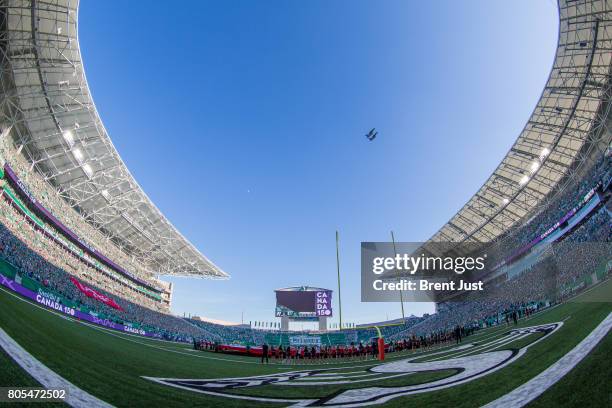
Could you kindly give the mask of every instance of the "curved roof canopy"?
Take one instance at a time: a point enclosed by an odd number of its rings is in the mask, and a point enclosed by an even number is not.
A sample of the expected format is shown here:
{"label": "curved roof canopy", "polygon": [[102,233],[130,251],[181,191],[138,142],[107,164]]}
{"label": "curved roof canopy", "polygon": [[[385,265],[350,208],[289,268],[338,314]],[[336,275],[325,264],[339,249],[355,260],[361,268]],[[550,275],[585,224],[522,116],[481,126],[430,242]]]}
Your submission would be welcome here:
{"label": "curved roof canopy", "polygon": [[101,121],[91,96],[85,76],[78,40],[78,0],[7,0],[0,9],[1,38],[0,43],[2,74],[2,123],[12,126],[12,132],[25,156],[42,175],[85,220],[102,232],[127,253],[155,274],[216,278],[230,277],[200,253],[164,216],[150,200],[132,176],[113,145]]}
{"label": "curved roof canopy", "polygon": [[553,67],[540,99],[525,127],[510,150],[493,173],[480,189],[430,240],[436,242],[491,242],[516,223],[545,207],[548,201],[582,162],[588,159],[588,149],[597,142],[597,138],[610,136],[603,129],[610,110],[612,42],[612,3],[608,0],[559,0],[559,27],[558,44]]}

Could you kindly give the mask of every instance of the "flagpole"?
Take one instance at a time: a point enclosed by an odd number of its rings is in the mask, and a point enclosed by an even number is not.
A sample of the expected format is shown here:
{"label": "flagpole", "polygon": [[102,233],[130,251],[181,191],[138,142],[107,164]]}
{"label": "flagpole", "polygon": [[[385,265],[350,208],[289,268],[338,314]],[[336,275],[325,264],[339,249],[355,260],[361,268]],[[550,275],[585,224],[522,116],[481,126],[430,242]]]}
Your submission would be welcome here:
{"label": "flagpole", "polygon": [[[402,289],[399,291],[400,297],[401,309],[402,319],[405,320],[404,306]],[[396,247],[395,242],[394,233],[395,232],[391,231],[391,235],[393,244],[394,254],[396,258],[397,256]],[[398,284],[399,282],[399,273],[397,267],[396,269],[396,276],[398,280]]]}
{"label": "flagpole", "polygon": [[342,330],[342,315],[341,292],[340,270],[339,249],[339,233],[340,232],[336,231],[336,244],[337,266],[337,270],[338,292],[339,314],[339,329]]}

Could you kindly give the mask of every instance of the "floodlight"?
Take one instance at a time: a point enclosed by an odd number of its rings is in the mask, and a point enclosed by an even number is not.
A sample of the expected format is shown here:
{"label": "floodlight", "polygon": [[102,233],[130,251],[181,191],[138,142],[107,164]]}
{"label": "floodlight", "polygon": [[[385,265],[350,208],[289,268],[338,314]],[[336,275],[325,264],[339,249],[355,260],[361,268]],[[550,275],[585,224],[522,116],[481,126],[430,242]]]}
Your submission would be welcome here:
{"label": "floodlight", "polygon": [[93,170],[91,166],[87,163],[82,166],[83,171],[84,171],[88,178],[91,178],[93,174]]}
{"label": "floodlight", "polygon": [[72,153],[75,158],[79,164],[82,163],[83,159],[84,158],[83,153],[79,148],[76,148],[72,150]]}
{"label": "floodlight", "polygon": [[67,144],[71,147],[74,145],[74,136],[71,130],[65,130],[62,135]]}

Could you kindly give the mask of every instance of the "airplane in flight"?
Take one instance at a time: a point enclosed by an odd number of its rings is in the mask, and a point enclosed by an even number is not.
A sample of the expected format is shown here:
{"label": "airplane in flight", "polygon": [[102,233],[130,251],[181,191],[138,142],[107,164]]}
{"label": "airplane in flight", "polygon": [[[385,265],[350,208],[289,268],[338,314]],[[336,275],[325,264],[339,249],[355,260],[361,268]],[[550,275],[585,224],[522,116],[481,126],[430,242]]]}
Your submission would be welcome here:
{"label": "airplane in flight", "polygon": [[377,137],[378,133],[375,129],[376,128],[372,128],[365,136],[367,137],[369,141],[372,141]]}

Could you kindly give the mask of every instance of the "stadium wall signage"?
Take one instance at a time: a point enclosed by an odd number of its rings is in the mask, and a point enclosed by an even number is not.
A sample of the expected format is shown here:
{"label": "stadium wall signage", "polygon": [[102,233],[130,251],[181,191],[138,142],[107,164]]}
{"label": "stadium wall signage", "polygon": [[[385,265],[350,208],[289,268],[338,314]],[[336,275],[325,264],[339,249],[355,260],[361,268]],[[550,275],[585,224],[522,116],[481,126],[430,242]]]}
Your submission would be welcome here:
{"label": "stadium wall signage", "polygon": [[322,337],[318,336],[297,335],[297,336],[289,336],[289,342],[291,346],[321,346],[321,338]]}
{"label": "stadium wall signage", "polygon": [[49,296],[50,294],[43,291],[35,292],[0,274],[0,284],[15,293],[33,301],[44,307],[78,319],[90,323],[107,328],[119,331],[151,338],[162,338],[159,334],[132,327],[128,325],[117,324],[107,319],[102,319],[96,316],[82,312],[80,310],[64,305],[59,302],[60,298],[55,295]]}

